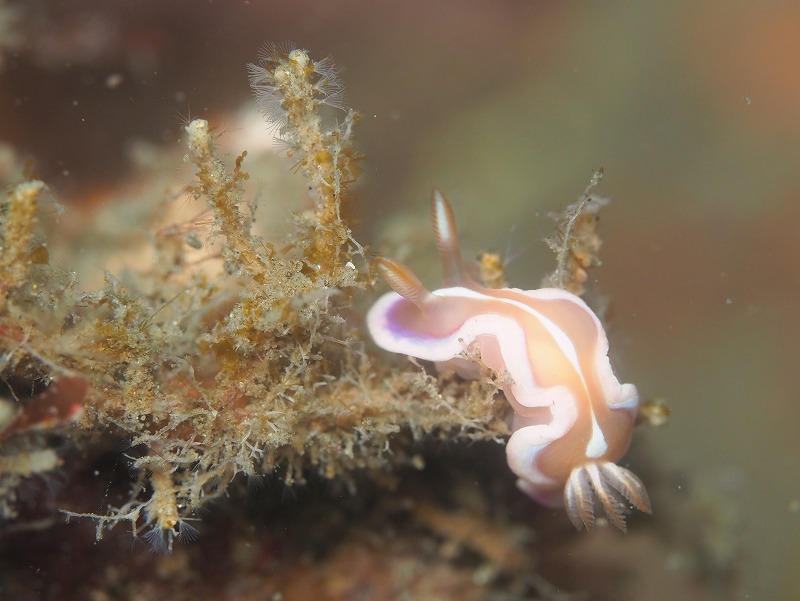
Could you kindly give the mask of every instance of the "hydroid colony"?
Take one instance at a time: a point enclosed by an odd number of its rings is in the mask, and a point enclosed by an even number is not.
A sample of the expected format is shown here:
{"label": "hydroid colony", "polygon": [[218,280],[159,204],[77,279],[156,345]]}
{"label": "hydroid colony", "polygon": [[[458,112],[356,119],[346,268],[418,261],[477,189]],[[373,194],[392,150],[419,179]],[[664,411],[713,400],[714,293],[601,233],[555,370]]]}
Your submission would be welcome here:
{"label": "hydroid colony", "polygon": [[[42,430],[66,429],[78,445],[91,445],[97,435],[110,431],[128,441],[136,478],[127,502],[96,513],[99,499],[88,499],[71,514],[97,518],[97,535],[120,521],[129,521],[134,533],[147,531],[152,542],[168,548],[200,506],[222,493],[236,475],[276,474],[288,484],[300,483],[311,470],[327,478],[347,478],[354,470],[380,472],[412,461],[410,440],[425,436],[499,438],[507,429],[495,413],[492,382],[468,383],[452,380],[442,387],[421,369],[386,372],[364,352],[360,324],[343,319],[357,296],[372,286],[373,276],[363,250],[342,217],[361,159],[352,142],[357,113],[344,109],[340,85],[331,60],[313,61],[304,50],[269,47],[250,71],[253,88],[295,168],[308,182],[311,208],[293,215],[282,240],[265,240],[253,233],[245,151],[231,161],[218,154],[212,126],[200,118],[186,125],[186,159],[195,174],[185,193],[211,217],[163,229],[151,239],[156,260],[147,269],[127,270],[123,276],[107,273],[101,291],[85,292],[74,275],[49,261],[46,233],[54,218],[45,183],[33,179],[9,187],[0,214],[0,344],[2,376],[16,381],[85,382],[85,394],[76,399],[52,394],[37,404],[70,405],[47,423],[19,418],[38,403],[8,404],[0,486],[7,494],[3,510],[6,520],[16,516],[13,494],[25,471],[19,468],[32,453],[48,449]],[[206,259],[224,266],[217,278],[187,257],[200,242],[219,240],[220,252]],[[328,123],[319,112],[325,104],[343,111]],[[51,449],[39,473],[58,467],[59,459]]]}

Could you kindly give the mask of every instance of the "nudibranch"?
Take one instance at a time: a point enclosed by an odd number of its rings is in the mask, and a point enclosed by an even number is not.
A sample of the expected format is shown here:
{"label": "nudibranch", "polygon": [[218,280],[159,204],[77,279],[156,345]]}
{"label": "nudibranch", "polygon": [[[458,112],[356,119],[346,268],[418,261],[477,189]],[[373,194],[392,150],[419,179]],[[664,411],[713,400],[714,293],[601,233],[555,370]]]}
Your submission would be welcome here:
{"label": "nudibranch", "polygon": [[608,356],[608,339],[598,318],[582,299],[566,291],[552,287],[529,291],[511,288],[488,289],[469,278],[462,262],[452,208],[443,194],[434,188],[432,199],[432,219],[435,242],[443,264],[443,287],[430,292],[406,266],[380,257],[375,265],[393,290],[378,299],[367,315],[367,326],[376,344],[385,350],[435,362],[440,369],[446,365],[468,379],[478,377],[479,371],[469,357],[480,357],[480,362],[493,371],[507,374],[501,387],[514,412],[506,453],[509,467],[518,478],[518,487],[541,504],[552,507],[564,506],[575,528],[593,530],[595,495],[611,521],[624,532],[628,506],[650,513],[650,502],[642,481],[630,471],[615,464],[628,450],[638,405],[637,389],[631,384],[621,384],[613,373]]}

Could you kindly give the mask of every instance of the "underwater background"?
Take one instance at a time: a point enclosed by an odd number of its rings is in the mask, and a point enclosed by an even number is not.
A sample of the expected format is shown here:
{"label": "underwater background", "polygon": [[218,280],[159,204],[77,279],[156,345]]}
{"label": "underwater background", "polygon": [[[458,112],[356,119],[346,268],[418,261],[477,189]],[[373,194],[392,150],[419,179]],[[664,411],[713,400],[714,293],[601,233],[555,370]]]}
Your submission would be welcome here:
{"label": "underwater background", "polygon": [[[606,171],[598,193],[613,200],[601,213],[602,266],[591,273],[596,302],[605,305],[612,359],[622,380],[635,383],[643,398],[664,402],[672,412],[666,427],[639,427],[628,459],[649,487],[654,516],[633,515],[627,537],[610,530],[578,535],[563,528],[564,516],[518,499],[499,447],[476,457],[456,445],[432,452],[430,473],[412,476],[409,486],[419,491],[455,468],[455,488],[491,481],[492,493],[470,508],[488,516],[498,495],[515,517],[493,534],[513,538],[521,510],[530,512],[530,545],[545,583],[503,592],[502,576],[481,594],[482,580],[472,572],[472,589],[452,574],[471,560],[439,550],[444,566],[430,566],[443,588],[407,594],[374,586],[390,578],[387,567],[370,564],[368,534],[349,550],[304,560],[296,578],[319,582],[315,598],[559,598],[556,589],[599,599],[800,599],[800,368],[800,202],[800,6],[789,2],[604,2],[355,2],[76,2],[0,2],[0,137],[4,152],[27,158],[67,210],[94,212],[136,187],[132,178],[153,148],[178,149],[186,117],[201,116],[230,130],[234,154],[271,139],[269,128],[239,124],[253,105],[245,66],[266,42],[290,40],[318,57],[333,55],[345,86],[347,105],[361,112],[357,146],[366,156],[350,210],[355,237],[373,252],[403,259],[430,286],[440,277],[428,227],[428,199],[433,185],[445,190],[455,207],[466,259],[488,249],[503,253],[511,286],[535,289],[554,261],[543,239],[554,231],[552,215],[577,199],[597,167]],[[295,493],[243,493],[210,506],[199,538],[165,557],[131,545],[129,534],[94,543],[93,525],[75,523],[27,538],[10,530],[2,544],[1,586],[22,598],[77,598],[91,589],[96,599],[136,598],[133,591],[159,598],[178,583],[197,599],[202,574],[217,594],[230,575],[202,571],[202,557],[215,557],[220,532],[235,538],[227,554],[297,529],[290,547],[319,546],[324,535],[310,536],[308,522],[338,520],[337,537],[353,523],[370,532],[402,528],[399,508],[371,511],[385,501],[356,500],[321,483]],[[41,550],[46,542],[87,547],[80,578],[66,579],[66,565]],[[296,206],[275,208],[280,213],[303,205],[302,181],[265,187],[267,204],[280,192]],[[417,518],[447,542],[445,519],[432,509]],[[270,552],[247,564],[270,574]],[[362,569],[373,587],[347,588]],[[230,584],[224,598],[250,598]],[[101,545],[110,545],[117,564],[110,566]],[[304,598],[284,583],[283,599]],[[179,162],[161,167],[176,176]],[[280,525],[266,507],[279,507]]]}

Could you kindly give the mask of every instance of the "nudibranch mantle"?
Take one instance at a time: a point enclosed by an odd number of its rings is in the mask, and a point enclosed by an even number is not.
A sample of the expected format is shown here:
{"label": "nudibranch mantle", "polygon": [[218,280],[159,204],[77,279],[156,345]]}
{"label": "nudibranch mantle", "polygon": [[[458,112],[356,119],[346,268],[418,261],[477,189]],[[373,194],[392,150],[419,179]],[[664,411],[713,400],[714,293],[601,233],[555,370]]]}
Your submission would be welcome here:
{"label": "nudibranch mantle", "polygon": [[547,507],[564,505],[574,526],[591,531],[594,523],[594,496],[598,498],[610,520],[624,532],[625,502],[649,514],[650,503],[642,482],[628,470],[616,465],[630,444],[638,403],[637,389],[631,384],[621,384],[613,373],[608,356],[608,339],[599,320],[582,299],[557,287],[526,291],[515,289],[488,289],[468,277],[462,264],[452,208],[443,194],[434,188],[432,199],[432,219],[436,244],[444,266],[444,288],[428,291],[406,266],[381,258],[375,263],[393,290],[378,299],[367,315],[367,326],[376,344],[385,350],[435,362],[438,367],[449,366],[468,379],[478,377],[479,371],[467,355],[479,354],[481,363],[495,372],[509,374],[501,388],[513,409],[512,434],[505,449],[509,467],[517,475],[519,488]]}

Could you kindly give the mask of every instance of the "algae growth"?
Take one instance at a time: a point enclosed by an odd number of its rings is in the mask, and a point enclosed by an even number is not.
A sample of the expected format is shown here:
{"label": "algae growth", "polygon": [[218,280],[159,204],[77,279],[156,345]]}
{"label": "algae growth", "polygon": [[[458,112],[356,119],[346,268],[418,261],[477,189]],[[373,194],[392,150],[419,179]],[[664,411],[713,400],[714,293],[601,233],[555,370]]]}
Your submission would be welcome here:
{"label": "algae growth", "polygon": [[[128,522],[135,536],[143,532],[155,547],[171,549],[173,538],[189,533],[198,509],[222,493],[238,473],[250,477],[277,473],[288,484],[303,482],[310,472],[352,483],[353,472],[380,474],[419,461],[410,442],[431,435],[449,438],[498,439],[507,431],[491,379],[469,383],[454,379],[439,381],[418,367],[400,370],[384,367],[365,351],[361,324],[351,305],[371,292],[374,280],[366,250],[354,238],[343,216],[362,158],[353,143],[358,114],[343,105],[341,86],[331,59],[313,61],[306,51],[269,46],[249,74],[259,103],[298,174],[306,180],[313,208],[295,213],[278,239],[266,239],[253,231],[255,193],[249,188],[246,149],[232,160],[218,152],[213,126],[196,118],[185,127],[186,162],[192,167],[193,179],[170,203],[194,203],[195,217],[155,230],[150,237],[153,262],[107,274],[101,290],[84,290],[73,271],[49,260],[47,236],[57,225],[56,206],[43,182],[31,179],[9,186],[0,214],[0,361],[3,379],[50,385],[29,400],[7,401],[0,483],[5,495],[2,519],[13,520],[17,515],[15,491],[26,473],[45,473],[63,463],[44,433],[67,432],[75,446],[86,449],[108,434],[124,439],[135,476],[126,501],[96,512],[98,498],[68,509],[68,515],[97,519],[97,537],[121,521]],[[21,468],[36,452],[48,455],[38,468]],[[41,406],[51,419],[37,419],[28,414]],[[323,115],[323,106],[340,111],[333,117]],[[202,262],[192,258],[199,247],[205,251]]]}

